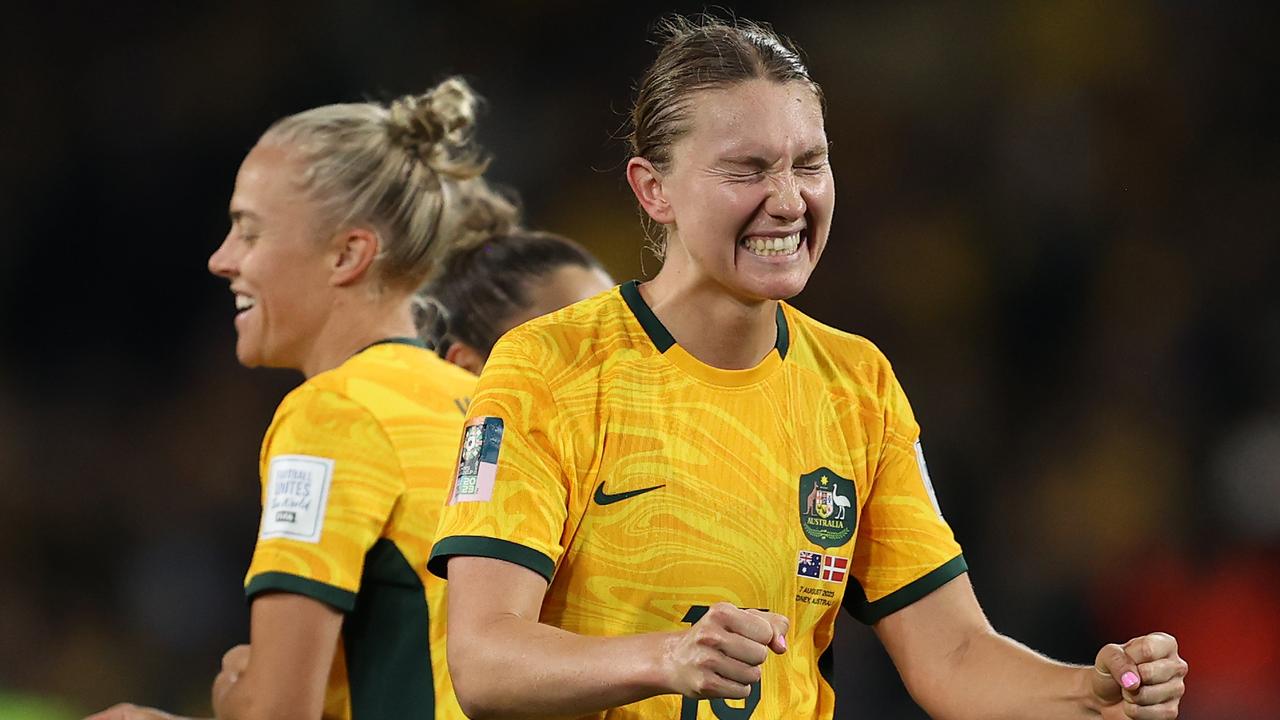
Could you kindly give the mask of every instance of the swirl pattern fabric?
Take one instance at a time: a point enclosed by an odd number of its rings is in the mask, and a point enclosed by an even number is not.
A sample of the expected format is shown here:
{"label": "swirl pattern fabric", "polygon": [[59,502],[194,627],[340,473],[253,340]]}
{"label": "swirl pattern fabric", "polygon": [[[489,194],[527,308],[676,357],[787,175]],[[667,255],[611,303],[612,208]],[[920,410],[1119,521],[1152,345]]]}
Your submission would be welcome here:
{"label": "swirl pattern fabric", "polygon": [[[441,508],[451,485],[465,406],[476,378],[419,347],[394,341],[369,347],[335,369],[311,378],[284,398],[265,437],[261,454],[264,511],[263,530],[245,580],[249,597],[268,591],[295,592],[323,601],[346,613],[343,636],[326,695],[326,718],[430,717],[432,696],[438,718],[464,718],[452,691],[446,664],[444,583],[424,570]],[[327,480],[316,542],[290,535],[288,521],[275,519],[280,507],[292,507],[279,498],[282,462],[305,463],[308,458],[332,460],[332,477]],[[270,538],[265,530],[274,524],[283,528]],[[352,687],[358,675],[368,688]],[[383,607],[403,608],[394,612],[368,610]],[[305,498],[319,503],[318,493],[310,492]],[[311,510],[300,500],[298,513]],[[421,638],[419,645],[404,638]]]}
{"label": "swirl pattern fabric", "polygon": [[499,417],[503,429],[491,499],[451,503],[443,512],[430,568],[442,574],[451,555],[483,555],[517,562],[550,578],[540,620],[585,636],[679,630],[700,616],[698,609],[722,601],[790,616],[789,651],[764,662],[762,682],[746,705],[659,696],[591,718],[833,717],[835,693],[819,671],[818,659],[829,647],[841,604],[868,623],[933,590],[966,569],[952,532],[935,508],[915,446],[920,431],[887,360],[869,341],[822,325],[784,303],[778,316],[778,344],[757,367],[729,372],[702,364],[675,343],[630,284],[518,327],[499,341],[481,377],[468,422]]}

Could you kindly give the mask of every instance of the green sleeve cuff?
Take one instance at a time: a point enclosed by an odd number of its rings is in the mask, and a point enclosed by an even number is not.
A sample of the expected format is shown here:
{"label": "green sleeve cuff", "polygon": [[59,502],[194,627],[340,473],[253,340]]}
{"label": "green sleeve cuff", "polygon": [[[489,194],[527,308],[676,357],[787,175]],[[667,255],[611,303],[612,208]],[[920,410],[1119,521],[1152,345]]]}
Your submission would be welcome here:
{"label": "green sleeve cuff", "polygon": [[315,580],[282,572],[263,572],[251,578],[245,589],[246,598],[250,601],[263,592],[284,592],[306,596],[331,606],[345,613],[353,612],[356,602],[356,593]]}
{"label": "green sleeve cuff", "polygon": [[874,602],[868,601],[863,588],[855,579],[851,579],[851,584],[844,601],[843,605],[856,619],[865,624],[872,625],[887,616],[912,604],[926,596],[969,569],[963,555],[959,555],[920,578],[890,594]]}
{"label": "green sleeve cuff", "polygon": [[452,536],[441,539],[434,545],[428,561],[428,570],[436,576],[447,579],[447,563],[449,558],[455,556],[472,556],[499,559],[519,565],[539,574],[550,584],[555,568],[555,563],[551,558],[541,552],[520,544],[495,538],[480,536]]}

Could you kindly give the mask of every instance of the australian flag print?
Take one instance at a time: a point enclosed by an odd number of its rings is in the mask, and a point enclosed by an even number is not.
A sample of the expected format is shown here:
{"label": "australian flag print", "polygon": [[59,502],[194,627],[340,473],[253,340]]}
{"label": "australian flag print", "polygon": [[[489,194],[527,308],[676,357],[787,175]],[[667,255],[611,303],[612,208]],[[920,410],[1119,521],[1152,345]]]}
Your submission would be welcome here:
{"label": "australian flag print", "polygon": [[820,578],[822,572],[823,558],[822,554],[809,551],[800,551],[798,559],[797,575],[801,577],[816,578]]}

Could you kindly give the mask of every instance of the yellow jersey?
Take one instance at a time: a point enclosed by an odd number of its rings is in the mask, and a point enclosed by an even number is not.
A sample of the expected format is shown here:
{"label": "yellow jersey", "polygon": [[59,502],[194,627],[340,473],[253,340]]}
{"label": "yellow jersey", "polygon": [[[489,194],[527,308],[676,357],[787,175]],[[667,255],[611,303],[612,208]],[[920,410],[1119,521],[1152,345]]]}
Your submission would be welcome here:
{"label": "yellow jersey", "polygon": [[245,582],[249,599],[265,592],[286,592],[309,596],[345,613],[340,643],[326,692],[325,717],[370,720],[385,718],[464,718],[452,690],[446,664],[444,583],[424,570],[441,508],[451,485],[457,439],[475,376],[440,359],[414,341],[395,339],[372,345],[334,369],[310,378],[284,398],[263,441],[260,463],[263,508],[258,539]]}
{"label": "yellow jersey", "polygon": [[719,600],[789,616],[788,653],[769,657],[746,702],[658,696],[587,718],[687,720],[721,718],[833,717],[834,693],[822,670],[841,605],[869,624],[921,598],[967,569],[959,547],[938,509],[919,448],[919,427],[885,357],[867,340],[824,326],[783,302],[778,305],[776,347],[756,368],[728,371],[703,364],[676,343],[631,283],[514,329],[497,344],[482,375],[471,407],[448,504],[444,509],[428,567],[442,577],[451,556],[480,556],[505,559],[541,574],[549,583],[539,620],[582,635],[612,636],[687,628]]}

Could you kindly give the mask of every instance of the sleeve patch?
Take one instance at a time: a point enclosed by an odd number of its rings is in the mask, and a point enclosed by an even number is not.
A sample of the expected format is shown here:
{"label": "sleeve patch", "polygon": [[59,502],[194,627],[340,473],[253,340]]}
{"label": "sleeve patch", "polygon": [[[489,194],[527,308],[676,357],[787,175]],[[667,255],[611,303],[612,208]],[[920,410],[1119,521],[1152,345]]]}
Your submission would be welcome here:
{"label": "sleeve patch", "polygon": [[496,417],[477,417],[468,421],[464,430],[453,488],[447,503],[451,505],[462,502],[487,502],[492,498],[498,460],[504,428],[503,419]]}
{"label": "sleeve patch", "polygon": [[941,518],[942,515],[935,491],[931,481],[923,453],[922,444],[918,438],[914,445],[917,461],[920,473],[925,489],[937,515]]}
{"label": "sleeve patch", "polygon": [[279,455],[271,459],[268,473],[266,498],[263,509],[260,531],[260,539],[285,538],[312,543],[319,543],[335,463],[334,459],[305,455]]}

